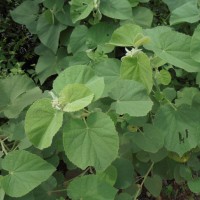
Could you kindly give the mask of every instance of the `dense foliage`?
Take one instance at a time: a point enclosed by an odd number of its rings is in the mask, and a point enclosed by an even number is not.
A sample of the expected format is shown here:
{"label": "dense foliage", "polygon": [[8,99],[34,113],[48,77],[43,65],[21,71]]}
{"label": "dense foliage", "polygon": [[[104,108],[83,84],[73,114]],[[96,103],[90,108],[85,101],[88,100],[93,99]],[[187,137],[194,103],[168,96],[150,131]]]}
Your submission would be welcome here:
{"label": "dense foliage", "polygon": [[0,182],[0,199],[41,200],[45,199],[60,200],[68,199],[77,200],[118,200],[155,199],[163,196],[175,199],[177,185],[181,193],[188,195],[186,199],[193,198],[200,193],[200,90],[200,13],[198,0],[81,0],[39,0],[11,1],[7,0],[0,7],[2,11],[1,17],[0,66],[0,143],[1,147],[0,156],[1,177]]}

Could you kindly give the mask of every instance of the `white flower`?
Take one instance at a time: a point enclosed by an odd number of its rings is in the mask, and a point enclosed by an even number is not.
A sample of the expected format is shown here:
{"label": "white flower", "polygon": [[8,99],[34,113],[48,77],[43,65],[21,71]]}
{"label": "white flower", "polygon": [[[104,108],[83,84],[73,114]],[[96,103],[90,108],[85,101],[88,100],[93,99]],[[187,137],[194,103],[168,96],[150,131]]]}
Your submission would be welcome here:
{"label": "white flower", "polygon": [[128,56],[132,57],[142,51],[142,49],[133,48],[130,50],[129,50],[126,48],[125,47],[126,53],[125,55]]}
{"label": "white flower", "polygon": [[58,97],[51,91],[48,93],[51,95],[52,99],[52,107],[58,110],[62,110],[61,109]]}

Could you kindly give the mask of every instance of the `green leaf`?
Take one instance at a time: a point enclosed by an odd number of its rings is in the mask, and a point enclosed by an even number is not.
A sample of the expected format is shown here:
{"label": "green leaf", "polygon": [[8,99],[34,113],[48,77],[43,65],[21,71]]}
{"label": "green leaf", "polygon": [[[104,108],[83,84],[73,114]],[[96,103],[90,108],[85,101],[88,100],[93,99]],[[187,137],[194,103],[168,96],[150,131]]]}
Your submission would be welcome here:
{"label": "green leaf", "polygon": [[93,166],[97,170],[102,170],[106,169],[117,156],[119,145],[119,139],[113,122],[110,117],[103,113],[93,113],[88,116],[86,123],[79,119],[72,119],[68,122],[64,128],[63,136],[63,140],[65,152],[70,161],[79,167],[79,168],[84,169],[89,166]]}
{"label": "green leaf", "polygon": [[127,193],[121,193],[114,199],[117,200],[132,200],[132,197]]}
{"label": "green leaf", "polygon": [[88,28],[84,25],[78,25],[80,26],[76,26],[73,30],[72,34],[71,34],[69,43],[68,50],[74,54],[78,52],[84,51],[87,50],[86,41],[86,37],[88,30]]}
{"label": "green leaf", "polygon": [[86,18],[92,11],[94,7],[94,1],[92,0],[71,0],[70,4],[71,4],[70,10],[70,14],[73,22],[74,23],[78,21]]}
{"label": "green leaf", "polygon": [[63,111],[68,112],[74,112],[82,109],[87,106],[91,103],[94,96],[94,95],[90,90],[89,88],[82,84],[69,84],[60,92],[58,101]]}
{"label": "green leaf", "polygon": [[200,44],[199,46],[200,42],[200,25],[198,25],[194,32],[191,40],[190,51],[191,56],[195,61],[200,62],[200,46],[199,48]]}
{"label": "green leaf", "polygon": [[28,193],[50,177],[52,173],[56,170],[52,165],[48,163],[40,157],[26,151],[20,150],[22,151],[14,151],[10,153],[3,159],[2,164],[2,168],[10,173],[2,178],[1,182],[2,186],[7,195],[8,195],[12,197],[20,197]]}
{"label": "green leaf", "polygon": [[66,57],[67,51],[64,49],[60,48],[57,53],[57,55],[54,55],[51,51],[47,51],[47,52],[40,56],[36,66],[36,72],[39,78],[41,84],[43,84],[48,77],[55,74],[59,73],[61,71],[60,68],[60,64],[62,67],[62,62]]}
{"label": "green leaf", "polygon": [[99,179],[99,177],[95,175],[89,175],[85,176],[79,177],[73,180],[69,185],[67,190],[69,197],[73,200],[80,200],[78,199],[87,200],[104,200],[102,199],[110,200],[114,200],[117,190],[110,185],[104,181]]}
{"label": "green leaf", "polygon": [[114,31],[112,35],[111,39],[109,43],[110,44],[117,46],[121,46],[123,47],[130,46],[134,46],[138,39],[138,36],[141,36],[142,32],[142,28],[137,25],[133,24],[125,24]]}
{"label": "green leaf", "polygon": [[169,151],[175,152],[181,157],[187,152],[196,147],[198,143],[199,139],[199,134],[198,134],[200,129],[199,120],[199,114],[198,110],[187,105],[183,105],[179,107],[176,110],[169,106],[164,106],[160,108],[156,115],[154,125],[158,127],[165,138],[164,147]]}
{"label": "green leaf", "polygon": [[199,93],[199,90],[197,88],[191,87],[184,87],[182,90],[177,92],[177,100],[176,98],[175,103],[178,107],[179,106],[183,104],[186,104],[191,106],[192,104],[193,99],[195,96],[195,95]]}
{"label": "green leaf", "polygon": [[108,43],[110,39],[112,34],[116,27],[116,24],[108,23],[107,23],[102,22],[95,25],[90,28],[87,34],[87,45],[89,49],[93,49],[99,46],[104,49],[108,48],[111,45],[105,44]]}
{"label": "green leaf", "polygon": [[42,96],[41,90],[37,87],[35,87],[35,85],[33,81],[25,75],[14,75],[1,80],[0,81],[0,97],[1,95],[0,102],[0,113],[3,112],[6,117],[11,118],[16,118],[27,106],[31,104]]}
{"label": "green leaf", "polygon": [[43,149],[48,147],[51,145],[53,137],[58,131],[62,125],[63,115],[62,111],[57,110],[52,107],[52,104],[50,99],[41,99],[37,101],[28,109],[25,120],[25,131],[29,139],[32,143],[35,146],[40,149]]}
{"label": "green leaf", "polygon": [[126,56],[122,58],[120,74],[122,79],[126,79],[133,80],[140,82],[147,88],[148,93],[150,93],[153,85],[152,70],[151,66],[150,65],[150,60],[147,55],[141,52],[131,57],[130,56]]}
{"label": "green leaf", "polygon": [[132,140],[133,143],[137,146],[144,151],[152,153],[155,153],[159,151],[164,145],[164,137],[160,131],[159,129],[152,125],[147,125],[143,126],[144,131],[143,132],[139,132],[131,133],[130,136]]}
{"label": "green leaf", "polygon": [[115,184],[117,177],[117,169],[112,165],[111,165],[103,172],[99,172],[95,173],[100,177],[98,178],[108,183],[113,186]]}
{"label": "green leaf", "polygon": [[100,10],[102,13],[104,15],[111,18],[124,20],[132,17],[132,11],[131,6],[128,0],[119,0],[121,1],[115,0],[101,0],[100,5]]}
{"label": "green leaf", "polygon": [[196,84],[198,84],[200,88],[200,72],[199,72],[196,77]]}
{"label": "green leaf", "polygon": [[55,13],[55,16],[58,21],[66,26],[73,26],[73,25],[70,14],[70,9],[69,5],[64,5],[61,11]]}
{"label": "green leaf", "polygon": [[107,58],[109,59],[105,59],[99,62],[94,64],[93,66],[96,74],[101,77],[104,77],[105,85],[105,89],[103,94],[103,98],[105,96],[108,96],[108,94],[116,84],[119,81],[120,77],[120,66],[121,62],[117,59],[111,58]]}
{"label": "green leaf", "polygon": [[183,0],[175,0],[177,1],[169,0],[163,0],[168,6],[171,12],[170,21],[170,25],[173,25],[185,22],[192,23],[199,21],[200,17],[200,15],[197,3],[199,1],[197,0],[189,0],[191,1]]}
{"label": "green leaf", "polygon": [[133,21],[138,25],[144,28],[150,28],[153,20],[153,12],[149,9],[145,7],[140,6],[136,6],[138,7],[133,8]]}
{"label": "green leaf", "polygon": [[95,95],[93,100],[98,100],[96,99],[100,98],[103,93],[104,89],[105,86],[103,77],[99,77],[95,75],[95,73],[90,67],[83,65],[75,65],[77,66],[72,66],[66,69],[62,72],[59,75],[56,79],[53,84],[53,89],[58,95],[64,87],[68,84],[72,84],[76,83],[85,84],[85,86],[89,88],[94,95]]}
{"label": "green leaf", "polygon": [[171,82],[171,75],[167,70],[163,69],[159,71],[157,69],[155,76],[157,80],[158,84],[167,85]]}
{"label": "green leaf", "polygon": [[154,197],[158,197],[159,196],[162,189],[162,181],[161,177],[157,175],[153,175],[152,177],[147,177],[147,178],[144,183],[144,185],[147,189]]}
{"label": "green leaf", "polygon": [[164,27],[160,26],[152,29],[149,29],[145,30],[146,35],[148,35],[151,39],[151,43],[145,45],[145,49],[151,50],[159,57],[169,63],[175,66],[183,69],[189,72],[196,72],[200,71],[200,67],[199,63],[195,61],[191,58],[190,51],[191,37],[187,35],[174,31],[167,27]]}
{"label": "green leaf", "polygon": [[132,164],[129,160],[122,158],[117,158],[113,163],[117,170],[117,179],[115,185],[116,188],[121,189],[125,189],[129,187],[133,183],[134,177],[134,168]]}
{"label": "green leaf", "polygon": [[63,8],[64,4],[64,0],[58,0],[60,1],[54,0],[44,0],[43,4],[46,8],[50,9],[53,13],[55,13],[59,11]]}
{"label": "green leaf", "polygon": [[54,15],[48,10],[41,14],[38,20],[37,27],[37,34],[41,42],[50,49],[56,54],[58,47],[60,32],[64,30],[66,27],[65,25],[61,24],[55,19],[54,20]]}
{"label": "green leaf", "polygon": [[31,32],[34,34],[36,30],[35,31],[36,25],[36,20],[38,15],[39,9],[38,3],[37,2],[28,0],[29,1],[25,1],[12,11],[10,12],[12,17],[14,21],[20,24],[26,25],[26,26],[29,30]]}
{"label": "green leaf", "polygon": [[133,80],[120,80],[112,90],[109,95],[112,99],[116,100],[117,101],[111,104],[112,108],[115,109],[118,114],[128,114],[131,116],[139,117],[140,116],[144,116],[151,110],[153,103],[149,97],[148,96],[146,90],[143,85]]}
{"label": "green leaf", "polygon": [[199,188],[200,182],[200,178],[197,178],[191,181],[187,181],[189,182],[187,183],[189,188],[191,191],[191,192],[199,194],[200,192],[200,186]]}

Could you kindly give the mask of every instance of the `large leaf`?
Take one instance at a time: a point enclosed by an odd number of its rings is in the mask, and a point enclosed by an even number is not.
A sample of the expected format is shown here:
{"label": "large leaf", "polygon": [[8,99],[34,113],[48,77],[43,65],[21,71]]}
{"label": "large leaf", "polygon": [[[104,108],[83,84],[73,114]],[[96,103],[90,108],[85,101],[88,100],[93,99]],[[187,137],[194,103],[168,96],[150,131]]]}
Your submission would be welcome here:
{"label": "large leaf", "polygon": [[164,60],[169,63],[175,66],[183,69],[189,72],[196,72],[200,71],[200,67],[199,63],[195,61],[191,58],[190,51],[191,37],[187,35],[174,31],[173,32],[170,28],[161,26],[162,27],[158,27],[151,29],[149,29],[145,30],[146,35],[148,35],[151,39],[151,43],[145,45],[145,49],[152,50],[156,55]]}
{"label": "large leaf", "polygon": [[125,24],[114,31],[112,35],[111,39],[109,43],[110,44],[117,46],[135,46],[136,41],[137,43],[138,38],[142,33],[142,28],[137,25],[133,24]]}
{"label": "large leaf", "polygon": [[35,87],[35,85],[33,81],[25,75],[14,75],[16,76],[11,76],[4,79],[0,80],[0,97],[1,95],[0,102],[0,113],[3,112],[6,117],[11,118],[15,118],[19,115],[21,111],[36,100],[40,98],[42,94],[41,95],[41,90],[37,87]]}
{"label": "large leaf", "polygon": [[157,152],[163,147],[164,143],[164,137],[160,131],[159,129],[152,125],[146,125],[143,127],[144,131],[142,132],[130,133],[130,139],[131,137],[133,144],[137,146],[144,151],[152,153],[156,153]]}
{"label": "large leaf", "polygon": [[94,71],[89,67],[84,65],[76,65],[78,66],[73,66],[66,69],[62,72],[59,75],[56,79],[53,84],[53,89],[58,95],[64,87],[68,84],[72,84],[76,83],[85,84],[85,86],[87,86],[95,96],[94,95],[94,100],[100,98],[104,90],[104,79],[101,77],[96,76]]}
{"label": "large leaf", "polygon": [[[41,14],[38,20],[37,27],[37,34],[41,42],[50,49],[56,54],[58,47],[60,32],[64,30],[66,27],[65,25],[61,24],[55,19],[54,19],[54,15],[49,11],[48,10]],[[54,20],[52,20],[53,17]]]}
{"label": "large leaf", "polygon": [[69,185],[67,190],[68,192],[69,197],[73,200],[79,200],[77,199],[88,200],[104,200],[102,199],[110,200],[114,200],[117,192],[117,190],[110,185],[104,181],[99,179],[99,177],[95,175],[86,175],[88,176],[79,177],[73,180]]}
{"label": "large leaf", "polygon": [[22,151],[14,151],[10,153],[3,159],[2,164],[2,168],[10,173],[2,178],[1,182],[2,186],[7,195],[11,196],[12,197],[20,197],[28,193],[43,182],[48,179],[55,170],[55,168],[44,160],[38,156],[33,154],[26,151],[20,150]]}
{"label": "large leaf", "polygon": [[151,100],[148,96],[146,90],[143,85],[133,80],[120,80],[112,90],[109,96],[113,99],[117,101],[111,104],[112,108],[115,109],[118,114],[128,114],[131,116],[145,116],[151,109],[153,104]]}
{"label": "large leaf", "polygon": [[16,8],[14,9],[16,10],[11,11],[11,15],[14,21],[18,23],[26,25],[26,26],[29,30],[31,32],[34,34],[36,30],[36,19],[39,11],[39,7],[37,2],[28,0],[29,1],[25,1]]}
{"label": "large leaf", "polygon": [[195,61],[200,62],[200,25],[198,25],[194,32],[192,37],[191,42],[190,50],[191,56]]}
{"label": "large leaf", "polygon": [[198,0],[189,0],[191,1],[185,0],[175,0],[177,1],[171,0],[163,0],[168,6],[171,12],[170,23],[172,25],[178,24],[183,22],[187,22],[192,23],[199,21],[200,17],[200,13],[198,7]]}
{"label": "large leaf", "polygon": [[71,0],[70,5],[71,3],[70,12],[70,13],[72,20],[74,23],[87,17],[92,11],[94,7],[94,1],[92,0]]}
{"label": "large leaf", "polygon": [[141,52],[142,53],[139,53],[134,56],[127,56],[122,58],[120,75],[122,79],[126,79],[135,80],[140,82],[143,83],[149,93],[150,93],[151,90],[153,85],[152,70],[151,66],[150,65],[150,60],[147,55]]}
{"label": "large leaf", "polygon": [[74,112],[82,109],[87,106],[91,103],[94,96],[94,95],[90,90],[89,88],[82,84],[69,84],[60,92],[58,101],[59,101],[60,106],[61,106],[63,111],[68,112]]}
{"label": "large leaf", "polygon": [[200,124],[199,123],[199,111],[187,105],[182,105],[176,110],[169,106],[165,106],[160,109],[156,115],[155,121],[154,125],[158,127],[165,138],[164,146],[165,146],[167,150],[174,152],[176,152],[179,156],[183,156],[184,154],[185,153],[196,147],[200,138],[199,137]]}
{"label": "large leaf", "polygon": [[119,139],[113,122],[110,117],[103,113],[92,113],[87,119],[86,123],[79,119],[72,119],[68,122],[64,128],[63,136],[63,140],[65,152],[70,161],[72,162],[80,168],[84,169],[89,166],[94,166],[96,170],[102,170],[106,169],[117,156],[118,152],[119,144]]}
{"label": "large leaf", "polygon": [[132,17],[132,11],[131,6],[128,0],[101,0],[100,5],[100,10],[102,13],[104,15],[111,18],[124,20]]}
{"label": "large leaf", "polygon": [[33,145],[40,149],[43,149],[48,147],[51,145],[53,137],[57,133],[60,128],[62,124],[63,114],[61,111],[57,110],[52,107],[52,104],[50,99],[41,99],[37,101],[28,109],[25,120],[25,131],[30,141],[31,141]]}

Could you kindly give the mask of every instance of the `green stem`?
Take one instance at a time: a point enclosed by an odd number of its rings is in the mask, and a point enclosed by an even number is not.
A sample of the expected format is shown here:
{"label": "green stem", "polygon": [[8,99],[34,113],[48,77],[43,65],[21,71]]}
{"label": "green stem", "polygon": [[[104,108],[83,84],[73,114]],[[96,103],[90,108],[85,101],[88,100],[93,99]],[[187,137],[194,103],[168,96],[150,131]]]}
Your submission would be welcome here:
{"label": "green stem", "polygon": [[146,180],[154,165],[154,161],[150,166],[147,172],[144,177],[142,182],[139,186],[139,188],[136,193],[134,199],[135,200],[137,200],[138,195],[139,196],[143,186]]}
{"label": "green stem", "polygon": [[4,142],[1,140],[0,141],[0,142],[2,150],[6,156],[8,154],[7,150],[6,150]]}
{"label": "green stem", "polygon": [[[153,77],[154,83],[157,91],[161,94],[162,94],[162,93],[156,79],[154,75]],[[165,96],[164,98],[171,107],[176,111],[177,111],[177,109],[173,103],[170,102],[172,101],[169,101]]]}

